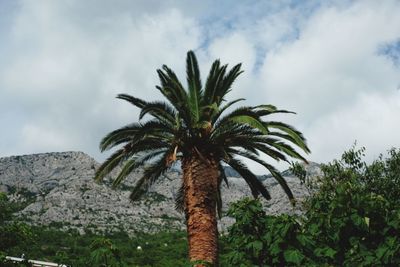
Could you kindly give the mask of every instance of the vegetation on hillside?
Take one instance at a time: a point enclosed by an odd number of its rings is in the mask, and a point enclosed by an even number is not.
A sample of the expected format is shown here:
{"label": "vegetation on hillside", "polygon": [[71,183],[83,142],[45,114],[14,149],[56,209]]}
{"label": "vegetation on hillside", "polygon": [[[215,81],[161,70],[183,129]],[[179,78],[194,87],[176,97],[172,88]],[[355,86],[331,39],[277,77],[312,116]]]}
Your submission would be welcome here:
{"label": "vegetation on hillside", "polygon": [[[390,266],[400,266],[400,149],[391,149],[386,157],[382,156],[368,165],[362,160],[364,149],[351,149],[343,154],[342,158],[322,166],[322,177],[308,177],[298,165],[294,166],[293,171],[298,174],[313,194],[304,203],[305,214],[299,217],[286,215],[274,216],[265,215],[259,200],[246,198],[232,205],[228,213],[237,221],[220,240],[220,266]],[[76,266],[191,266],[186,257],[188,248],[186,234],[182,232],[162,232],[155,234],[138,233],[130,238],[126,233],[96,234],[88,231],[82,236],[75,230],[63,232],[51,227],[30,226],[16,220],[12,214],[20,206],[9,202],[4,194],[0,194],[0,258],[6,255],[17,256],[24,254],[26,258],[51,261]],[[17,266],[1,262],[0,266]]]}
{"label": "vegetation on hillside", "polygon": [[[20,238],[11,242],[1,236],[0,241],[2,248],[0,253],[0,257],[11,256],[19,257],[23,254],[26,259],[33,259],[60,263],[75,267],[100,266],[106,266],[110,267],[119,266],[135,266],[146,267],[155,266],[162,267],[189,266],[186,258],[187,252],[187,244],[185,232],[162,232],[155,234],[151,234],[139,233],[131,238],[125,233],[96,234],[89,231],[82,235],[75,230],[71,230],[64,232],[52,227],[31,226],[25,225],[26,229],[29,233],[29,239],[25,238]],[[21,229],[14,229],[8,232],[10,237],[15,237],[21,234]],[[1,263],[2,259],[0,259],[0,266],[17,266],[13,264]]]}

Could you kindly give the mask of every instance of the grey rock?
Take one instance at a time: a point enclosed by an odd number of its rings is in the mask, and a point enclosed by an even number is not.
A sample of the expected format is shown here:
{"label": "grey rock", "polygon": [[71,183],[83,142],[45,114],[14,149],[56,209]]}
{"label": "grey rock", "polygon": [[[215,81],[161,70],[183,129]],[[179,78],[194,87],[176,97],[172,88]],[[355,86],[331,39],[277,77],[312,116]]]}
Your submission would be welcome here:
{"label": "grey rock", "polygon": [[[61,223],[66,228],[75,228],[82,233],[86,229],[97,231],[117,231],[122,230],[132,233],[136,231],[154,232],[163,229],[184,229],[184,216],[175,210],[174,198],[180,186],[182,178],[180,166],[176,166],[157,181],[140,201],[133,203],[129,200],[130,190],[144,170],[139,169],[131,174],[117,189],[111,189],[111,177],[106,177],[103,184],[96,183],[93,179],[95,170],[99,165],[94,159],[82,152],[63,152],[59,153],[48,153],[0,158],[0,191],[8,192],[12,200],[18,201],[25,200],[30,204],[20,211],[17,215],[33,224],[46,225],[53,223]],[[278,214],[282,213],[301,214],[301,205],[292,207],[287,197],[277,182],[272,177],[265,177],[262,182],[270,192],[272,199],[263,203],[267,214]],[[229,188],[223,183],[222,187],[223,211],[227,211],[229,204],[251,194],[246,182],[232,169],[226,168],[226,173],[229,177]],[[290,173],[286,173],[286,179],[299,203],[307,196],[308,192],[298,179]],[[224,232],[233,222],[232,218],[224,216],[219,222],[220,231]],[[316,175],[320,171],[318,165],[313,163],[305,168]],[[118,169],[110,175],[115,175]]]}

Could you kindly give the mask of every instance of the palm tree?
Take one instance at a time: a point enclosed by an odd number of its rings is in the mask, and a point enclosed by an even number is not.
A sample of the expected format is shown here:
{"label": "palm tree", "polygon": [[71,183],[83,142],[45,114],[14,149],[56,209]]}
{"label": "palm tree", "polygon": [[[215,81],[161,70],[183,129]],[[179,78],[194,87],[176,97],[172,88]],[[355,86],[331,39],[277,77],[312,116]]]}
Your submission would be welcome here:
{"label": "palm tree", "polygon": [[[231,106],[245,99],[237,99],[226,103],[226,97],[237,77],[242,73],[240,63],[229,70],[227,65],[222,65],[218,59],[213,63],[205,84],[202,86],[197,60],[193,51],[188,51],[186,60],[187,82],[187,90],[181,83],[174,72],[165,65],[157,71],[161,85],[156,87],[168,102],[157,101],[148,102],[127,94],[120,94],[116,97],[127,101],[140,109],[139,122],[130,124],[111,132],[104,137],[100,144],[101,152],[115,147],[119,148],[97,169],[95,179],[100,180],[117,166],[124,165],[113,182],[113,186],[117,186],[130,173],[137,168],[145,166],[144,174],[136,183],[130,196],[131,200],[137,200],[176,161],[180,161],[183,172],[182,184],[176,199],[176,206],[185,212],[189,246],[189,259],[201,267],[205,261],[214,266],[218,264],[218,246],[217,213],[221,207],[220,187],[223,180],[228,184],[223,168],[224,164],[229,165],[240,174],[247,183],[254,197],[261,195],[267,199],[271,199],[269,193],[253,172],[243,163],[242,158],[247,158],[264,166],[280,184],[290,199],[293,200],[293,194],[284,179],[276,169],[262,158],[266,156],[276,160],[288,161],[288,157],[307,161],[290,145],[294,145],[307,153],[310,152],[301,133],[291,126],[281,122],[263,120],[266,116],[278,113],[291,113],[293,112],[278,109],[272,105],[244,106],[232,110]],[[146,115],[150,116],[148,120],[141,120]]]}

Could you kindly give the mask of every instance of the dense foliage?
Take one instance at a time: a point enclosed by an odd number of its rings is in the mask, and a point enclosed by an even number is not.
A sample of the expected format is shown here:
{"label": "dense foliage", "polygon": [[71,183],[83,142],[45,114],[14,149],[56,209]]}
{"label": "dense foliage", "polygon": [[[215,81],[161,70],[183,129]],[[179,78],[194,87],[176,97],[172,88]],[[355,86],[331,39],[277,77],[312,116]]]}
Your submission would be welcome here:
{"label": "dense foliage", "polygon": [[20,209],[20,204],[10,202],[5,194],[0,192],[0,265],[6,255],[6,253],[9,249],[19,245],[31,242],[33,237],[33,234],[30,227],[24,223],[13,219],[13,215],[12,214]]}
{"label": "dense foliage", "polygon": [[[131,238],[125,233],[111,233],[102,235],[93,233],[89,231],[82,235],[72,229],[67,232],[59,231],[57,225],[53,227],[37,226],[31,226],[19,221],[11,214],[19,209],[20,205],[9,201],[5,194],[0,193],[0,266],[17,266],[13,264],[3,262],[5,256],[19,257],[23,254],[26,259],[33,259],[61,263],[76,267],[83,266],[163,266],[184,266],[188,264],[186,260],[187,248],[186,234],[182,232],[161,232],[153,235],[140,233]],[[19,266],[27,266],[22,264]]]}
{"label": "dense foliage", "polygon": [[[236,223],[230,228],[228,241],[233,250],[228,256],[230,264],[236,266],[387,266],[400,266],[400,260],[400,151],[395,149],[390,150],[388,158],[381,157],[369,165],[362,161],[364,149],[357,150],[353,148],[343,154],[342,158],[322,167],[323,177],[312,178],[304,176],[305,172],[299,172],[313,194],[305,204],[306,211],[304,217],[291,217],[286,215],[276,216],[266,216],[259,201],[255,200],[245,199],[233,205],[228,213],[236,219]],[[299,171],[297,164],[295,170]]]}
{"label": "dense foliage", "polygon": [[25,258],[61,263],[76,267],[85,266],[157,266],[161,267],[168,266],[187,266],[186,256],[187,252],[186,234],[182,232],[169,233],[165,232],[151,235],[149,234],[139,234],[134,237],[130,238],[125,233],[107,234],[103,236],[98,234],[88,233],[81,235],[76,231],[72,230],[66,233],[54,228],[44,227],[32,227],[31,230],[34,236],[30,242],[19,242],[18,244],[3,251],[3,255],[19,256],[25,253]]}

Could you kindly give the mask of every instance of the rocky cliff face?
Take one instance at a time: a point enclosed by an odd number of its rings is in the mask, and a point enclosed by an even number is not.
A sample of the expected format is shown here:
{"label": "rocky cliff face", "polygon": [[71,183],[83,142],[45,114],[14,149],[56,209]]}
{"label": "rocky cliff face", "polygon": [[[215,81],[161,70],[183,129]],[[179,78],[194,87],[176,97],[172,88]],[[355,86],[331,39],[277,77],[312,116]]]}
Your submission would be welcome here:
{"label": "rocky cliff face", "polygon": [[[114,231],[123,230],[131,233],[137,231],[153,232],[163,229],[180,228],[184,227],[184,218],[182,214],[175,211],[174,198],[181,181],[181,172],[177,169],[169,172],[159,179],[141,201],[133,203],[129,201],[130,190],[140,176],[142,169],[132,173],[120,187],[114,190],[110,187],[110,179],[106,178],[103,184],[95,183],[93,179],[95,169],[100,166],[94,159],[81,152],[64,152],[60,153],[48,153],[0,158],[0,191],[6,191],[14,200],[25,201],[28,205],[17,215],[34,224],[54,225],[65,228],[71,227],[83,232],[85,228],[95,231]],[[270,191],[273,200],[264,202],[266,211],[271,214],[288,213],[301,213],[300,205],[293,209],[282,189],[273,179],[263,177],[263,182]],[[229,189],[223,184],[222,193],[224,205],[222,210],[227,210],[229,203],[236,201],[245,196],[251,196],[250,191],[243,179],[235,177],[229,177]],[[286,179],[295,196],[300,202],[307,195],[307,191],[297,178],[286,172]],[[218,224],[223,232],[233,219],[224,216]],[[318,165],[313,164],[307,167],[311,173],[319,173]],[[228,175],[237,176],[230,169]]]}

